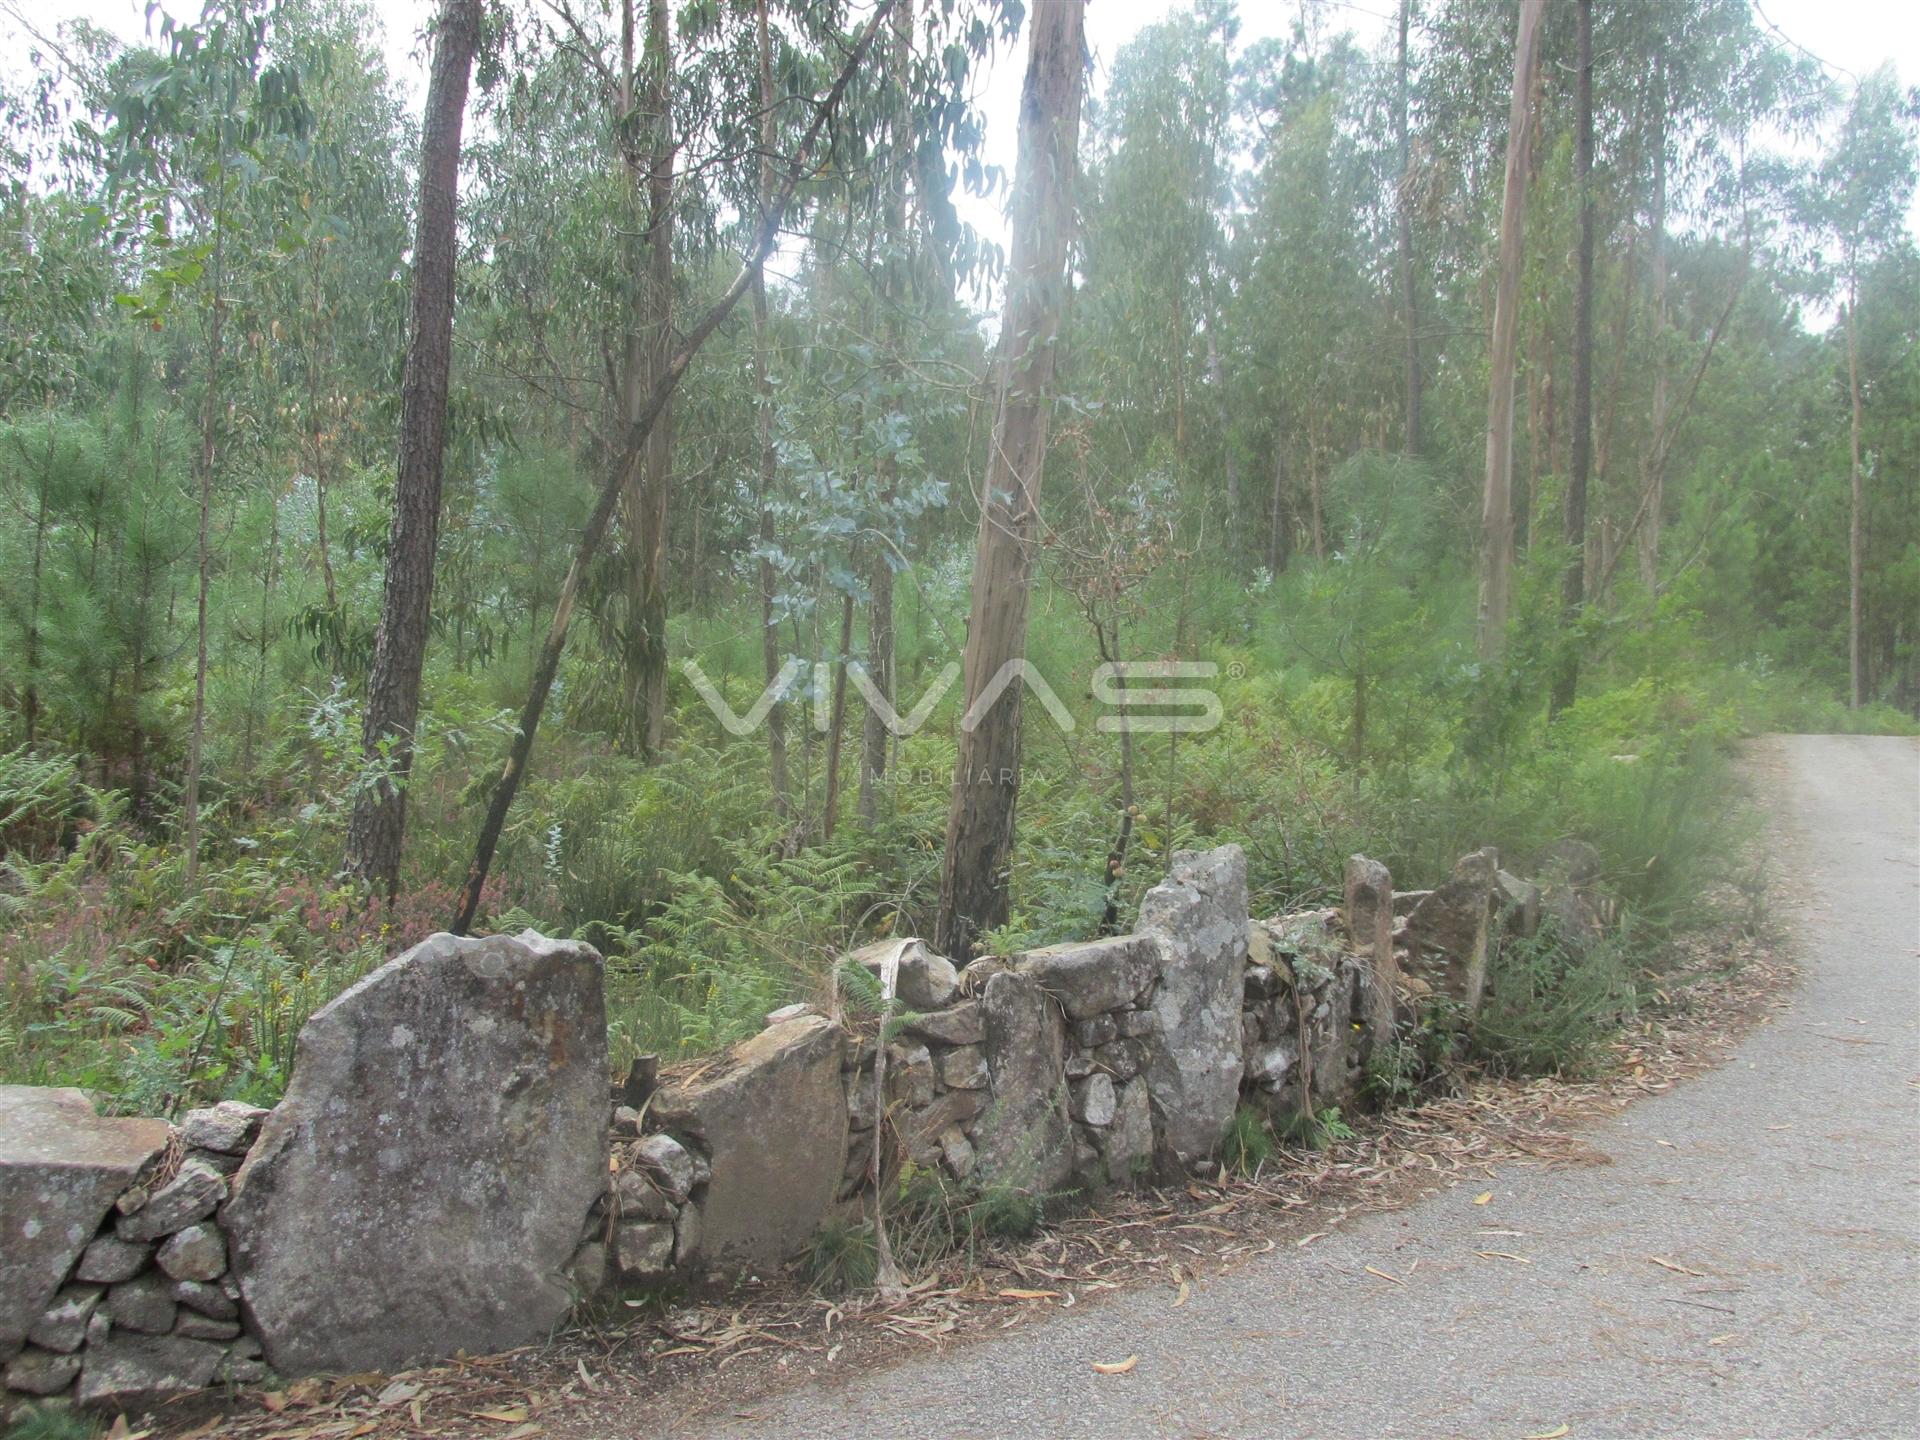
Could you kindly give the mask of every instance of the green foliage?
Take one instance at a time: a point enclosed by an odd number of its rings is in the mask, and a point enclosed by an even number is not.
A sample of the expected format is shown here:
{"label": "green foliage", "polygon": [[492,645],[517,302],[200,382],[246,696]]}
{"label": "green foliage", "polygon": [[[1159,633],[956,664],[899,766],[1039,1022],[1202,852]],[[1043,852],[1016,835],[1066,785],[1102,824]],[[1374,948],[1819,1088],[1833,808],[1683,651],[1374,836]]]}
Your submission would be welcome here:
{"label": "green foliage", "polygon": [[1274,1153],[1275,1140],[1265,1114],[1260,1108],[1243,1103],[1237,1107],[1223,1144],[1222,1161],[1228,1169],[1244,1177],[1252,1177]]}
{"label": "green foliage", "polygon": [[1596,1061],[1601,1048],[1633,1013],[1638,999],[1630,956],[1636,953],[1636,938],[1631,924],[1588,944],[1558,935],[1550,921],[1532,941],[1506,940],[1489,964],[1489,995],[1472,1028],[1472,1053],[1496,1072],[1514,1074],[1582,1074]]}
{"label": "green foliage", "polygon": [[[1479,4],[1433,4],[1413,35],[1413,174],[1387,139],[1396,66],[1319,21],[1253,41],[1231,5],[1210,0],[1141,28],[1088,106],[1076,260],[1026,651],[1074,716],[1068,731],[1028,704],[1004,954],[1125,924],[1179,847],[1240,842],[1259,914],[1333,901],[1345,857],[1365,850],[1412,889],[1489,842],[1518,870],[1565,836],[1593,843],[1633,930],[1592,956],[1524,946],[1480,1043],[1487,1063],[1520,1071],[1579,1067],[1631,1001],[1622,984],[1665,937],[1699,920],[1745,834],[1727,758],[1740,737],[1773,728],[1919,733],[1920,261],[1904,222],[1914,171],[1912,97],[1882,72],[1839,103],[1734,0],[1708,0],[1679,32],[1627,11],[1602,19],[1600,236],[1596,373],[1607,458],[1590,497],[1591,604],[1570,624],[1560,610],[1573,199],[1563,100],[1546,87],[1521,324],[1528,382],[1516,435],[1517,546],[1513,629],[1501,664],[1474,653],[1487,264],[1510,55]],[[645,236],[587,36],[496,54],[462,196],[457,335],[442,522],[401,900],[389,909],[336,882],[344,814],[389,763],[361,755],[359,703],[380,621],[405,316],[415,125],[356,5],[233,2],[132,46],[75,28],[28,82],[0,81],[0,1076],[85,1085],[118,1110],[277,1094],[303,1018],[380,960],[444,923],[581,527],[615,454]],[[877,1012],[872,977],[835,968],[853,945],[931,931],[963,697],[949,692],[919,733],[894,741],[870,817],[858,814],[861,706],[844,723],[837,829],[825,836],[826,703],[838,668],[872,654],[876,581],[891,578],[898,710],[961,656],[985,444],[988,343],[967,282],[994,278],[996,245],[958,225],[941,156],[985,194],[978,117],[955,90],[998,28],[963,7],[933,6],[903,95],[866,75],[849,90],[838,164],[789,216],[793,263],[758,323],[721,327],[674,398],[671,502],[662,534],[635,536],[625,505],[592,573],[481,920],[581,935],[607,952],[614,1057],[699,1054],[754,1032],[766,1010],[799,998]],[[725,283],[759,188],[757,69],[749,7],[706,7],[674,37],[680,173],[672,292],[680,323]],[[629,584],[644,543],[667,554],[669,653],[697,660],[737,713],[751,709],[772,657],[809,662],[784,707],[788,789],[773,795],[765,733],[734,736],[672,675],[664,752],[632,755]],[[1208,735],[1114,735],[1092,693],[1101,644],[1135,657],[1212,660],[1224,723]],[[208,706],[201,876],[185,880],[179,795],[195,681],[199,485],[209,479]],[[1869,704],[1846,705],[1852,360],[1861,375],[1863,650]],[[843,39],[826,9],[774,27],[783,133]],[[1389,1104],[1452,1063],[1462,1026],[1438,1014],[1369,1073],[1368,1098]],[[945,1196],[916,1175],[904,1213],[966,1245],[1023,1205]],[[1646,200],[1656,153],[1672,159],[1663,320],[1649,296]],[[1402,412],[1409,319],[1427,384],[1419,436]],[[1730,139],[1792,133],[1826,142],[1812,167]],[[1578,702],[1548,721],[1547,682],[1570,654],[1582,662]],[[1642,572],[1640,496],[1661,472],[1660,548]],[[1401,214],[1413,224],[1412,317],[1395,263]],[[891,236],[886,201],[903,192],[925,225]]]}
{"label": "green foliage", "polygon": [[802,1264],[808,1287],[822,1294],[835,1295],[872,1288],[877,1271],[878,1259],[872,1222],[851,1222],[838,1218],[827,1221],[813,1237],[805,1253]]}
{"label": "green foliage", "polygon": [[93,1440],[103,1433],[100,1424],[89,1417],[61,1402],[42,1402],[22,1406],[9,1423],[5,1440]]}
{"label": "green foliage", "polygon": [[1284,1142],[1315,1150],[1324,1150],[1334,1144],[1355,1138],[1355,1130],[1344,1120],[1339,1106],[1327,1106],[1317,1112],[1309,1110],[1292,1110],[1277,1119],[1273,1132]]}

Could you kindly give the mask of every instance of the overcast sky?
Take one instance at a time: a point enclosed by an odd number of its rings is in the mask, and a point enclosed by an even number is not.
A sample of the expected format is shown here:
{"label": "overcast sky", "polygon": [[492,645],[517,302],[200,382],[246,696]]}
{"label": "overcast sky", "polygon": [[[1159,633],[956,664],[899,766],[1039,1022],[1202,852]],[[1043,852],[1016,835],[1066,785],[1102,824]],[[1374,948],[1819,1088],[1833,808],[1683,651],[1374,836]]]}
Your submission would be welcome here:
{"label": "overcast sky", "polygon": [[[1904,83],[1920,81],[1920,0],[1752,0],[1763,25],[1776,26],[1784,44],[1802,46],[1828,65],[1841,82],[1892,59]],[[69,15],[82,15],[129,38],[138,38],[145,29],[146,0],[0,0],[0,37],[4,37],[6,70],[15,74],[24,67],[27,42],[14,13],[25,14],[36,27],[46,27]],[[418,37],[434,7],[430,0],[378,0],[373,7],[383,20],[389,66],[416,108],[424,95],[427,54]],[[1015,158],[1018,99],[1025,58],[1025,33],[1013,50],[998,55],[979,97],[988,116],[987,159],[1012,174]],[[1096,89],[1103,89],[1115,54],[1137,31],[1168,11],[1168,0],[1088,0],[1088,36],[1094,56]],[[1350,28],[1369,44],[1386,37],[1398,9],[1393,0],[1305,0],[1319,8],[1324,32]],[[1289,33],[1303,0],[1240,0],[1241,43]],[[964,216],[985,233],[1004,240],[1003,196],[991,202],[957,196]],[[173,0],[167,8],[191,12],[195,0]]]}

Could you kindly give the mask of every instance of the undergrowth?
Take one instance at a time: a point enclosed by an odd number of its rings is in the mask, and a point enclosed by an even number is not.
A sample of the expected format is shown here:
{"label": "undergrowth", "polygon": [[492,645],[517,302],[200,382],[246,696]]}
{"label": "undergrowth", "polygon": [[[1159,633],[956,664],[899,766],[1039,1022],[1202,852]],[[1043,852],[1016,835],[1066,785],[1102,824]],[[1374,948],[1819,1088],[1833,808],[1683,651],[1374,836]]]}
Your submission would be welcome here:
{"label": "undergrowth", "polygon": [[[1068,1196],[1040,1197],[1001,1183],[977,1187],[956,1183],[937,1170],[908,1163],[890,1187],[884,1216],[889,1242],[898,1263],[910,1273],[921,1273],[959,1254],[971,1262],[992,1245],[1030,1237],[1044,1224],[1050,1204],[1064,1204]],[[877,1243],[872,1220],[836,1219],[818,1230],[803,1257],[801,1269],[809,1286],[827,1295],[872,1287],[878,1267]]]}
{"label": "undergrowth", "polygon": [[[1599,954],[1576,963],[1548,945],[1508,953],[1479,1045],[1486,1064],[1522,1071],[1576,1069],[1598,1032],[1631,1009],[1631,985],[1669,935],[1701,921],[1701,897],[1725,879],[1743,827],[1726,759],[1764,687],[1749,675],[1716,700],[1718,680],[1674,658],[1611,681],[1594,671],[1580,701],[1549,725],[1533,691],[1543,660],[1521,644],[1502,684],[1452,661],[1444,633],[1371,680],[1368,740],[1357,754],[1339,677],[1305,671],[1273,597],[1209,581],[1190,600],[1196,633],[1213,634],[1225,724],[1204,737],[1135,737],[1133,816],[1125,865],[1106,874],[1117,827],[1118,744],[1089,723],[1064,736],[1042,718],[1029,724],[1008,920],[990,939],[1002,951],[1090,936],[1110,901],[1123,923],[1178,848],[1236,841],[1246,849],[1254,913],[1334,902],[1345,856],[1360,850],[1388,863],[1402,889],[1436,882],[1463,852],[1491,842],[1521,874],[1547,844],[1576,835],[1600,851],[1604,885],[1634,922]],[[415,765],[407,879],[390,907],[335,877],[346,814],[368,775],[358,758],[359,707],[341,686],[309,698],[304,721],[276,734],[260,789],[213,792],[197,881],[168,828],[73,757],[44,749],[0,752],[0,1080],[83,1086],[111,1111],[169,1111],[222,1096],[271,1103],[285,1085],[299,1028],[311,1012],[378,964],[447,923],[478,807],[509,732],[475,677],[445,677]],[[795,809],[770,805],[761,742],[722,734],[697,701],[682,697],[670,751],[648,766],[563,730],[542,738],[542,765],[508,827],[482,911],[484,927],[580,936],[607,954],[611,1059],[702,1054],[757,1031],[767,1011],[796,1000],[877,1009],[835,962],[856,944],[932,930],[957,722],[951,696],[926,729],[902,742],[871,822],[851,814],[851,790],[831,841],[799,818],[820,795],[820,746],[795,738]],[[1070,673],[1085,647],[1065,613],[1036,614],[1034,648]],[[1368,1080],[1378,1100],[1402,1082],[1383,1072]],[[751,666],[727,682],[749,703]]]}

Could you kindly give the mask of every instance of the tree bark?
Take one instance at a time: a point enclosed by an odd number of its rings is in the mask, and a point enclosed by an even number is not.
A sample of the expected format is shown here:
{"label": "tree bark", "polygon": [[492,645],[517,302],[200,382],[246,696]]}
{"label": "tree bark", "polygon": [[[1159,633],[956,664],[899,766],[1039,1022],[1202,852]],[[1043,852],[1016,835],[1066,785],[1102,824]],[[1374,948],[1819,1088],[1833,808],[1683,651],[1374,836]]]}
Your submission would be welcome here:
{"label": "tree bark", "polygon": [[[774,403],[769,371],[770,329],[763,272],[756,268],[751,283],[754,347],[755,410],[759,451],[758,534],[759,547],[758,576],[761,622],[761,645],[765,685],[775,684],[782,664],[775,625],[775,572],[770,552],[776,540],[771,500],[778,472],[774,432]],[[759,199],[763,219],[772,209],[775,188],[772,157],[777,136],[767,0],[756,0],[761,155],[759,169]],[[785,820],[790,810],[786,746],[786,705],[778,699],[769,710],[766,721],[770,782],[776,814]]]}
{"label": "tree bark", "polygon": [[[627,184],[629,317],[624,361],[623,418],[630,426],[672,350],[673,204],[672,64],[670,18],[665,0],[648,0],[644,50],[638,60],[646,75],[645,97],[635,95],[635,0],[623,0],[620,114],[616,120]],[[666,702],[666,548],[672,449],[671,406],[652,429],[647,446],[623,477],[623,527],[625,531],[625,614],[621,640],[627,748],[651,760],[663,745]],[[650,152],[641,155],[642,134],[651,136]],[[646,199],[644,232],[640,218],[642,189]]]}
{"label": "tree bark", "polygon": [[1218,343],[1219,308],[1210,303],[1206,338],[1207,380],[1213,393],[1225,483],[1228,542],[1237,553],[1239,549],[1238,539],[1241,533],[1242,492],[1239,459],[1231,435],[1231,416],[1225,386],[1223,365]]}
{"label": "tree bark", "polygon": [[1404,376],[1403,453],[1415,457],[1420,451],[1422,387],[1412,226],[1413,184],[1409,130],[1409,35],[1412,0],[1402,0],[1399,12],[1395,112],[1396,139],[1400,174],[1396,207],[1398,276],[1403,308],[1404,334]]}
{"label": "tree bark", "polygon": [[481,0],[445,0],[438,23],[424,121],[409,337],[403,372],[401,421],[393,516],[380,622],[369,681],[363,736],[368,761],[384,763],[385,774],[358,795],[348,826],[346,868],[391,897],[397,889],[406,800],[431,608],[441,502],[457,247],[457,185],[465,102],[482,23]]}
{"label": "tree bark", "polygon": [[[903,371],[899,356],[904,341],[900,313],[907,300],[906,207],[910,144],[907,72],[911,56],[913,10],[911,0],[903,0],[894,11],[889,102],[889,153],[882,208],[884,253],[881,265],[881,330],[885,352],[883,375],[891,407],[897,403]],[[890,704],[895,701],[894,558],[883,541],[870,546],[869,583],[868,673]],[[871,825],[877,816],[877,795],[887,776],[891,735],[881,715],[870,705],[865,708],[857,806],[861,821]],[[898,465],[890,449],[882,451],[876,469],[882,510],[889,518],[898,492]]]}
{"label": "tree bark", "polygon": [[1850,274],[1846,318],[1846,334],[1851,415],[1850,434],[1849,613],[1849,682],[1850,708],[1859,709],[1864,703],[1865,692],[1861,650],[1862,599],[1862,564],[1864,533],[1864,493],[1862,459],[1862,402],[1859,375],[1856,323],[1857,282]]}
{"label": "tree bark", "polygon": [[610,524],[627,467],[640,461],[652,429],[696,354],[746,293],[777,242],[781,221],[822,133],[890,11],[893,0],[879,0],[874,12],[857,38],[830,89],[811,106],[813,117],[794,156],[792,167],[763,217],[740,269],[724,293],[704,311],[675,348],[627,434],[622,459],[602,485],[559,592],[506,763],[490,800],[450,930],[465,935],[476,915],[501,832],[525,772],[544,707],[564,653],[571,617],[582,585]]}
{"label": "tree bark", "polygon": [[1291,558],[1292,546],[1292,524],[1286,500],[1285,485],[1286,472],[1284,443],[1280,435],[1276,434],[1273,443],[1271,486],[1266,568],[1274,578],[1285,572]]}
{"label": "tree bark", "polygon": [[1564,504],[1563,537],[1567,553],[1562,585],[1563,650],[1550,697],[1549,714],[1555,717],[1575,702],[1580,661],[1576,631],[1585,603],[1587,493],[1592,469],[1592,361],[1594,221],[1592,186],[1593,134],[1592,87],[1592,0],[1578,0],[1576,14],[1577,32],[1574,175],[1578,213],[1578,230],[1573,348],[1569,479]]}
{"label": "tree bark", "polygon": [[1073,219],[1084,58],[1084,0],[1044,0],[1033,9],[1021,112],[1007,307],[1000,344],[996,424],[984,483],[963,671],[968,713],[963,721],[945,844],[937,946],[956,961],[971,958],[980,935],[1006,922],[1021,749],[1021,686],[1016,680],[984,716],[972,714],[974,704],[1007,663],[1024,659],[1026,625],[1058,329],[1070,280],[1066,262]]}
{"label": "tree bark", "polygon": [[197,540],[197,602],[195,679],[184,802],[186,837],[186,883],[190,888],[197,881],[201,836],[199,801],[203,764],[209,648],[208,644],[211,559],[210,544],[212,477],[216,458],[220,371],[224,330],[223,288],[227,195],[227,159],[223,144],[217,170],[217,192],[209,279],[212,290],[205,392],[202,405],[200,446],[196,468],[198,503]]}
{"label": "tree bark", "polygon": [[53,433],[52,411],[48,408],[48,447],[47,462],[42,474],[37,499],[27,612],[25,668],[26,674],[23,704],[26,747],[32,748],[38,739],[39,691],[41,591],[46,534],[48,529],[55,441]]}
{"label": "tree bark", "polygon": [[1545,0],[1522,0],[1517,29],[1491,344],[1479,607],[1479,654],[1488,660],[1503,654],[1509,607],[1513,530],[1511,494],[1514,393],[1519,286],[1523,264],[1527,163],[1534,117],[1531,96],[1538,37]]}
{"label": "tree bark", "polygon": [[1656,60],[1654,106],[1654,174],[1650,221],[1651,235],[1650,265],[1653,308],[1653,386],[1650,410],[1651,440],[1644,479],[1645,513],[1638,535],[1639,572],[1643,587],[1650,593],[1656,589],[1664,502],[1664,487],[1669,400],[1665,343],[1668,326],[1666,235],[1667,183],[1666,62]]}
{"label": "tree bark", "polygon": [[822,840],[830,840],[837,822],[838,802],[841,786],[841,767],[846,692],[854,610],[854,596],[848,593],[843,595],[832,691],[829,728],[825,764],[825,785],[822,826]]}

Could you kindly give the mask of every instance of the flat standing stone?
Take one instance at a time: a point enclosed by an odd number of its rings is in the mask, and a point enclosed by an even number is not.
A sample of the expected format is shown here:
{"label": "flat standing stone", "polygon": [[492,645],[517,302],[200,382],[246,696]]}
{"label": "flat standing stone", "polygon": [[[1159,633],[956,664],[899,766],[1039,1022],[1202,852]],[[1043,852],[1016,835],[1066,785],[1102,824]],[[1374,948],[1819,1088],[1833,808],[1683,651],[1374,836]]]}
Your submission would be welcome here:
{"label": "flat standing stone", "polygon": [[15,1354],[98,1229],[117,1196],[134,1183],[167,1146],[171,1128],[161,1119],[102,1119],[80,1090],[0,1085],[0,1360]]}
{"label": "flat standing stone", "polygon": [[517,938],[433,936],[367,977],[315,1014],[301,1032],[289,1091],[262,1127],[222,1218],[246,1311],[276,1371],[391,1371],[460,1350],[481,1355],[544,1339],[572,1306],[568,1268],[588,1214],[607,1186],[607,1063],[602,961],[591,947],[527,932]]}
{"label": "flat standing stone", "polygon": [[985,1033],[984,1049],[990,1073],[991,1100],[975,1124],[972,1141],[981,1180],[1029,1195],[1045,1196],[1065,1186],[1074,1167],[1073,1137],[1066,1113],[1065,1032],[1059,1009],[1035,979],[1022,973],[1002,971],[988,980],[982,999]]}
{"label": "flat standing stone", "polygon": [[694,1136],[711,1158],[711,1175],[701,1202],[701,1257],[707,1267],[764,1269],[784,1262],[810,1238],[835,1200],[844,1164],[848,1123],[846,1091],[841,1069],[844,1033],[823,1017],[808,1016],[773,1026],[733,1048],[726,1057],[685,1080],[663,1077],[652,1115],[662,1126]]}
{"label": "flat standing stone", "polygon": [[1185,1164],[1212,1157],[1234,1115],[1243,1067],[1240,1021],[1248,947],[1248,895],[1244,854],[1237,845],[1229,845],[1205,852],[1176,852],[1168,877],[1142,897],[1140,929],[1158,931],[1168,943],[1159,985],[1151,1002],[1160,1027],[1147,1069],[1151,1096],[1163,1143]]}
{"label": "flat standing stone", "polygon": [[1388,1044],[1393,1034],[1399,973],[1393,950],[1393,891],[1391,875],[1384,865],[1360,854],[1349,857],[1344,874],[1345,911],[1350,937],[1367,959],[1364,1008],[1353,1017],[1366,1025],[1368,1046]]}

